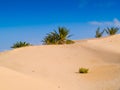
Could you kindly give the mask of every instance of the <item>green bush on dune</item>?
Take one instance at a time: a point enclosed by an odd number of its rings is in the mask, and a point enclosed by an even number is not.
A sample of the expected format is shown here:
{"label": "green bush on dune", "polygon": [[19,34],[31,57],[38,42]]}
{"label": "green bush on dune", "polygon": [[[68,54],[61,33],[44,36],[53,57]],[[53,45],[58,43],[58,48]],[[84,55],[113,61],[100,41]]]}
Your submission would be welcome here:
{"label": "green bush on dune", "polygon": [[85,68],[79,68],[79,73],[88,73],[89,69]]}
{"label": "green bush on dune", "polygon": [[56,44],[70,44],[74,43],[74,41],[67,39],[72,36],[70,35],[69,34],[69,30],[64,27],[59,27],[57,32],[56,30],[52,32],[51,32],[48,34],[47,35],[43,40],[43,44],[47,45]]}
{"label": "green bush on dune", "polygon": [[66,44],[71,44],[76,43],[74,41],[70,40],[66,40]]}
{"label": "green bush on dune", "polygon": [[31,46],[31,44],[26,42],[20,42],[22,41],[18,42],[17,42],[14,44],[13,45],[11,48],[18,48],[22,47]]}

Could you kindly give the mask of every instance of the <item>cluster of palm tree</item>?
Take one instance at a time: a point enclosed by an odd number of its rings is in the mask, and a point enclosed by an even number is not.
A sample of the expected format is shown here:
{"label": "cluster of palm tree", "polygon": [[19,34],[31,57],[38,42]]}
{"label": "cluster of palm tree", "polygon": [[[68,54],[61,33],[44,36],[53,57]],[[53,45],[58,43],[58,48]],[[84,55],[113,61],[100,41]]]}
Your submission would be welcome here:
{"label": "cluster of palm tree", "polygon": [[95,37],[98,38],[102,37],[105,31],[107,34],[108,35],[115,35],[119,30],[119,28],[117,27],[112,27],[110,28],[108,27],[106,28],[102,31],[100,31],[100,28],[97,28]]}
{"label": "cluster of palm tree", "polygon": [[[72,35],[69,34],[69,30],[67,28],[63,27],[59,27],[57,31],[55,30],[52,32],[51,32],[45,36],[45,37],[42,41],[44,45],[59,44],[71,44],[75,42],[69,39]],[[105,31],[108,35],[115,35],[119,30],[119,28],[115,27],[110,27],[112,28],[107,28],[102,31],[100,31],[100,28],[97,28],[95,37],[98,38],[102,37]],[[11,48],[18,48],[27,46],[31,46],[31,44],[26,42],[20,42],[22,41],[18,42],[14,44],[13,45]]]}
{"label": "cluster of palm tree", "polygon": [[[74,43],[74,41],[67,39],[73,35],[69,35],[69,30],[64,27],[59,27],[57,32],[55,29],[53,32],[51,32],[45,36],[46,37],[42,40],[43,44],[47,45],[56,44],[70,44]],[[30,43],[19,41],[21,42],[18,42],[14,44],[13,45],[11,48],[18,48],[22,47],[31,46],[31,44]]]}
{"label": "cluster of palm tree", "polygon": [[43,40],[43,44],[47,45],[56,44],[68,44],[75,43],[73,41],[68,39],[68,38],[72,36],[70,35],[69,34],[69,30],[64,27],[59,27],[57,32],[55,29],[53,32],[51,32],[48,34],[46,36]]}

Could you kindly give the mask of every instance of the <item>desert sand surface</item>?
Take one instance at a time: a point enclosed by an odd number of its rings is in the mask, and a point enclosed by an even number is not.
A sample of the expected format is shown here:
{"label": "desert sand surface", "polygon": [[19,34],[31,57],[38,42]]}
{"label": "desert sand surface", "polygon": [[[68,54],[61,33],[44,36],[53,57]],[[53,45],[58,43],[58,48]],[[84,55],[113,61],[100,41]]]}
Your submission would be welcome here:
{"label": "desert sand surface", "polygon": [[[33,46],[16,49],[10,51],[2,52],[0,54],[0,90],[120,90],[120,35],[113,35],[115,36],[111,36],[98,39],[78,40],[75,44],[67,45],[49,45]],[[79,74],[78,71],[80,67],[89,68],[89,72],[86,74]]]}

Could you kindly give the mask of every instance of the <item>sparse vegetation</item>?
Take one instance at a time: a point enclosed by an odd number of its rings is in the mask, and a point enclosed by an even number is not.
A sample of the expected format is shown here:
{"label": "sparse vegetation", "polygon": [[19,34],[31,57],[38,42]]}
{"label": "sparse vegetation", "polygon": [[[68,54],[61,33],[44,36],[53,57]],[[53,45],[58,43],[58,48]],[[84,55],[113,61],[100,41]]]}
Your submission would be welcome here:
{"label": "sparse vegetation", "polygon": [[108,35],[115,35],[119,30],[119,28],[117,27],[110,27],[112,28],[108,28],[104,29]]}
{"label": "sparse vegetation", "polygon": [[31,46],[31,44],[26,42],[20,42],[22,41],[18,42],[14,44],[13,45],[11,48],[18,48],[22,47]]}
{"label": "sparse vegetation", "polygon": [[97,28],[95,37],[98,38],[102,37],[105,31],[108,35],[113,35],[118,34],[116,33],[120,30],[119,29],[118,27],[112,27],[110,28],[108,27],[106,28],[102,31],[100,33],[100,28]]}
{"label": "sparse vegetation", "polygon": [[69,35],[69,30],[64,27],[59,27],[58,29],[58,33],[56,30],[48,34],[47,35],[44,39],[43,42],[43,44],[47,45],[56,44],[71,44],[74,42],[72,40],[68,40],[69,37],[71,37],[71,35]]}
{"label": "sparse vegetation", "polygon": [[85,68],[79,68],[79,73],[88,73],[89,69]]}
{"label": "sparse vegetation", "polygon": [[104,32],[104,29],[101,33],[100,31],[100,28],[98,27],[96,31],[96,33],[95,37],[98,38],[102,37],[102,36]]}

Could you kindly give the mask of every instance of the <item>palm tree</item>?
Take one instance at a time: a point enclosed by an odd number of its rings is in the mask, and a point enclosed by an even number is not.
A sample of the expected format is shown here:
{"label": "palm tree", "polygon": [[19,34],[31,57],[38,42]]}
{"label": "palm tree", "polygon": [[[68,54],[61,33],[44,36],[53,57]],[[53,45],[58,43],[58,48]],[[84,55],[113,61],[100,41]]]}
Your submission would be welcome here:
{"label": "palm tree", "polygon": [[22,41],[18,42],[17,42],[14,44],[13,45],[11,48],[18,48],[27,46],[31,46],[31,44],[26,42],[20,42]]}
{"label": "palm tree", "polygon": [[59,37],[56,31],[52,32],[48,34],[47,35],[44,39],[43,42],[45,44],[49,44],[47,45],[52,44],[57,44],[59,39]]}
{"label": "palm tree", "polygon": [[67,40],[70,36],[71,38],[71,35],[69,35],[69,30],[63,27],[59,27],[58,30],[59,41],[57,42],[60,44],[64,44]]}
{"label": "palm tree", "polygon": [[113,27],[105,29],[106,33],[109,35],[115,35],[119,30],[120,29],[116,27]]}
{"label": "palm tree", "polygon": [[70,42],[70,41],[71,41],[71,43],[73,43],[71,40],[68,41],[67,41],[70,36],[71,38],[71,35],[69,35],[69,30],[64,27],[59,27],[58,30],[58,32],[55,30],[52,32],[48,34],[46,34],[48,35],[44,38],[43,43],[48,45],[51,44],[65,44],[66,42],[70,44]]}
{"label": "palm tree", "polygon": [[101,33],[100,31],[100,28],[98,27],[96,31],[96,33],[95,37],[98,38],[102,37],[102,36],[104,32],[104,29]]}

